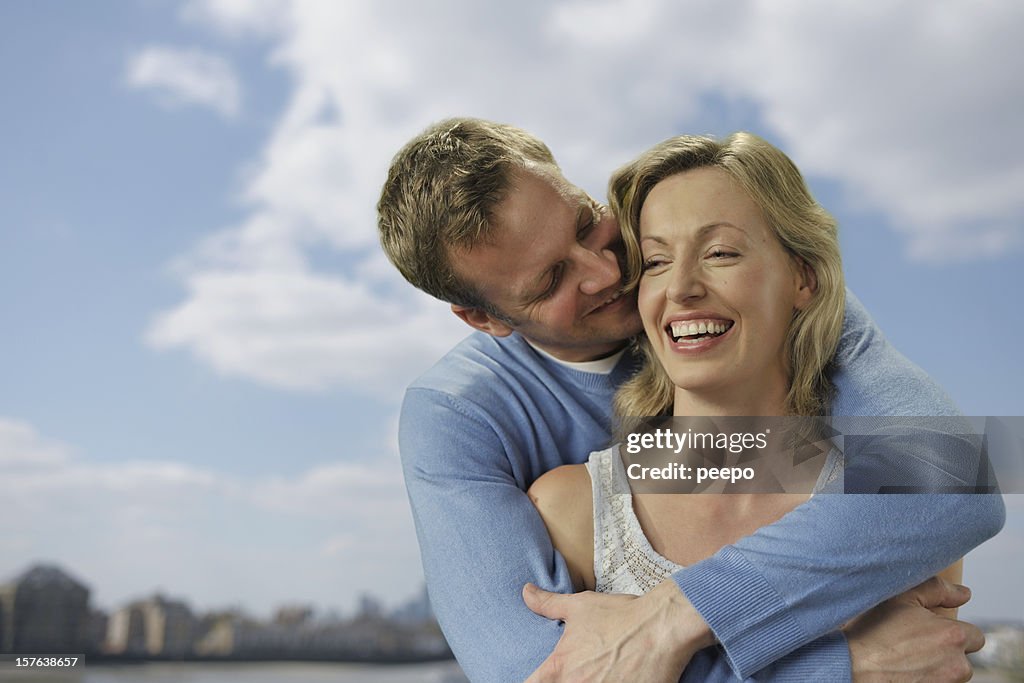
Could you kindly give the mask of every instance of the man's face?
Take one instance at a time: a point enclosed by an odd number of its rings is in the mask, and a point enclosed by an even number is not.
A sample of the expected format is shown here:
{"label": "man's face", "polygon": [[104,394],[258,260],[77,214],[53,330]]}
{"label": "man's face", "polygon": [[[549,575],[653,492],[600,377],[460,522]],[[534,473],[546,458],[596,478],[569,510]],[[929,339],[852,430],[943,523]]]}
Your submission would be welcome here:
{"label": "man's face", "polygon": [[551,355],[566,361],[586,361],[606,356],[622,348],[627,339],[643,329],[636,307],[635,293],[620,296],[623,278],[621,264],[622,247],[618,224],[608,211],[563,179],[555,170],[539,169],[517,172],[505,199],[496,208],[491,239],[470,249],[452,250],[455,274],[473,284],[486,300],[511,320],[503,329],[499,320],[495,334],[515,330]]}

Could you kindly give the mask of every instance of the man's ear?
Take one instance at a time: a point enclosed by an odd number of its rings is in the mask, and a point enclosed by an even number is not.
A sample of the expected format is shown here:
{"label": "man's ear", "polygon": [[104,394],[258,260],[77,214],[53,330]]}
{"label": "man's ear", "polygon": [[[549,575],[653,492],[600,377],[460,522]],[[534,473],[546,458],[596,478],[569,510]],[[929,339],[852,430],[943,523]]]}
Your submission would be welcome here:
{"label": "man's ear", "polygon": [[816,273],[811,265],[799,257],[793,256],[797,290],[796,289],[795,307],[799,310],[805,309],[813,299],[818,286]]}
{"label": "man's ear", "polygon": [[494,317],[482,309],[451,304],[451,309],[454,314],[468,325],[476,329],[496,337],[505,337],[512,333],[513,329],[510,326]]}

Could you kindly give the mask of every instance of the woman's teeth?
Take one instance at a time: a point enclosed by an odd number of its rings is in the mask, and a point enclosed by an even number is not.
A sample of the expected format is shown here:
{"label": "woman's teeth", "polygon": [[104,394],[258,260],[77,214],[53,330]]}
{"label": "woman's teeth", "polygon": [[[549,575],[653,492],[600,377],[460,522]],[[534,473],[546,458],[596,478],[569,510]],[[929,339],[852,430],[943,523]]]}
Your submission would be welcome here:
{"label": "woman's teeth", "polygon": [[731,321],[725,322],[706,320],[704,321],[678,321],[670,323],[669,328],[674,341],[685,339],[693,340],[705,336],[710,336],[714,337],[719,336],[729,330],[734,323]]}

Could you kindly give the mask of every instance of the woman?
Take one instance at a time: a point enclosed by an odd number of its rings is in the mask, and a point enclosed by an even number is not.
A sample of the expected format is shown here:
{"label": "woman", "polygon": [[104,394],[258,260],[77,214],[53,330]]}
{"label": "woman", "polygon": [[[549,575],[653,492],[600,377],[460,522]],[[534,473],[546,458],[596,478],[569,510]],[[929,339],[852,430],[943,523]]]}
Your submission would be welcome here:
{"label": "woman", "polygon": [[[825,413],[832,391],[827,371],[839,340],[844,310],[844,283],[835,221],[814,201],[794,164],[781,152],[756,136],[739,132],[721,141],[685,135],[662,142],[616,173],[611,182],[611,202],[620,220],[646,337],[637,340],[645,363],[638,375],[620,390],[615,409],[630,427],[628,416],[811,416]],[[681,567],[698,561],[779,518],[806,500],[810,494],[661,495],[634,491],[631,496],[614,496],[613,492],[630,490],[619,447],[593,454],[587,464],[561,467],[539,478],[529,491],[579,590],[639,593],[650,589]],[[831,464],[818,484],[827,481]]]}

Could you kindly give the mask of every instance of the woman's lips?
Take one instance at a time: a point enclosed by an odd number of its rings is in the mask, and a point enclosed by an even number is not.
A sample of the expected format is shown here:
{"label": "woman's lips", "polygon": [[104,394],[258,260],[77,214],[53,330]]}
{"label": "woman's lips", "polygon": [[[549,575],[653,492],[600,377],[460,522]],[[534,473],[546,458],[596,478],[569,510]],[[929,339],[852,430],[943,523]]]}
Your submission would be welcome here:
{"label": "woman's lips", "polygon": [[682,338],[696,339],[705,336],[717,337],[728,331],[733,325],[733,321],[717,319],[695,319],[691,320],[680,320],[671,322],[666,328],[676,343]]}

